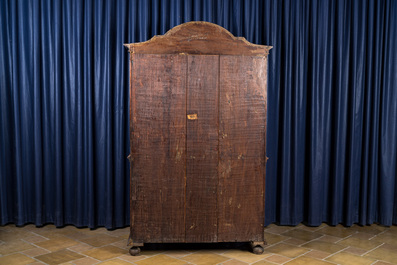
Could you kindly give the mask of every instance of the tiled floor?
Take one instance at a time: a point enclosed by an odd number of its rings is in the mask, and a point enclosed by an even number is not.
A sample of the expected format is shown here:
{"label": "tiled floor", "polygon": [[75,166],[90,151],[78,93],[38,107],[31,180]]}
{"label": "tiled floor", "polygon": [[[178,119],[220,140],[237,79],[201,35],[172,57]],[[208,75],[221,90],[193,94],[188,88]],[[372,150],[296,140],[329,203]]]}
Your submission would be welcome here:
{"label": "tiled floor", "polygon": [[344,264],[348,265],[363,264],[374,264],[378,265],[397,264],[397,226],[385,227],[376,225],[361,227],[356,225],[349,228],[341,226],[332,227],[325,224],[319,227],[309,227],[302,225],[294,227],[271,225],[265,228],[265,236],[268,242],[263,255],[255,255],[246,250],[244,244],[233,244],[226,247],[222,245],[192,245],[188,244],[176,245],[145,245],[140,256],[130,256],[126,245],[129,229],[125,228],[112,231],[101,228],[95,230],[85,229],[80,229],[70,226],[62,228],[55,228],[52,224],[38,229],[33,224],[18,228],[14,225],[0,226],[0,264],[74,264],[78,265],[99,264],[135,264],[139,265],[158,264],[170,264],[174,265],[185,264],[196,264],[200,265],[213,264],[235,265],[252,264],[262,265],[269,264],[302,264],[306,265],[315,264]]}

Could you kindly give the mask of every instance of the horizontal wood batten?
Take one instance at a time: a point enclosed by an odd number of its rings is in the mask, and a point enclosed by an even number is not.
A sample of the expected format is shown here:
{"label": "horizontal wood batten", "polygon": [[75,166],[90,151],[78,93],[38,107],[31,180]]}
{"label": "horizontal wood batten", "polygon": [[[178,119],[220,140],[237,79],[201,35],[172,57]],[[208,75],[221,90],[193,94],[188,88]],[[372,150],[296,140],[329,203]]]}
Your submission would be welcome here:
{"label": "horizontal wood batten", "polygon": [[124,44],[128,49],[130,53],[135,54],[182,54],[213,55],[267,56],[272,46],[258,45],[250,43],[243,37],[235,37],[228,31],[222,27],[209,22],[195,21],[185,23],[175,27],[163,35],[155,36],[147,41],[138,43]]}

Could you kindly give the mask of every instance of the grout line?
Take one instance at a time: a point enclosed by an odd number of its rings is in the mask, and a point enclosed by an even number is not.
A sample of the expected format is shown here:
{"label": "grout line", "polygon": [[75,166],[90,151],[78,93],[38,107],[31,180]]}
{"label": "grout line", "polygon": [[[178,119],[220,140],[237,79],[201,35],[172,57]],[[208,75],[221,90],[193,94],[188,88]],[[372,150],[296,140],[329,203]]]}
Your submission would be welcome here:
{"label": "grout line", "polygon": [[[323,259],[324,260],[327,258],[331,257],[339,253],[340,253],[345,250],[349,248],[349,246],[346,247],[336,252],[332,253],[328,256]],[[350,254],[352,254],[351,252]]]}
{"label": "grout line", "polygon": [[340,239],[334,242],[334,243],[338,243],[351,237],[353,237],[351,236],[355,234],[352,234],[348,236]]}
{"label": "grout line", "polygon": [[368,254],[368,253],[377,249],[384,245],[385,245],[385,243],[381,243],[380,245],[366,252],[359,256],[362,256]]}

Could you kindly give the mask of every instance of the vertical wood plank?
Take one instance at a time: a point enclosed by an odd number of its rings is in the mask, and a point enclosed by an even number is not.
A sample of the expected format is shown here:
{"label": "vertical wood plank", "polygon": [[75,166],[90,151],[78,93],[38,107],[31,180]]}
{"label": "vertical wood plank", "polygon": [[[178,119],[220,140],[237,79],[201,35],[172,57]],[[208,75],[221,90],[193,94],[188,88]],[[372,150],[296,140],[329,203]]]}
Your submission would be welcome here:
{"label": "vertical wood plank", "polygon": [[220,56],[220,121],[219,144],[220,151],[218,203],[219,213],[218,241],[263,241],[264,205],[265,151],[266,111],[266,58],[243,56]]}
{"label": "vertical wood plank", "polygon": [[218,76],[219,56],[214,55],[198,56],[188,56],[187,114],[190,115],[187,120],[187,136],[186,141],[187,151],[186,214],[186,242],[217,242],[217,200],[218,170]]}
{"label": "vertical wood plank", "polygon": [[185,242],[185,222],[184,215],[185,207],[186,141],[186,76],[187,56],[179,55],[145,55],[135,54],[133,60],[133,70],[131,98],[132,122],[131,127],[131,146],[133,162],[132,176],[131,209],[131,233],[133,242],[150,242],[154,243]]}

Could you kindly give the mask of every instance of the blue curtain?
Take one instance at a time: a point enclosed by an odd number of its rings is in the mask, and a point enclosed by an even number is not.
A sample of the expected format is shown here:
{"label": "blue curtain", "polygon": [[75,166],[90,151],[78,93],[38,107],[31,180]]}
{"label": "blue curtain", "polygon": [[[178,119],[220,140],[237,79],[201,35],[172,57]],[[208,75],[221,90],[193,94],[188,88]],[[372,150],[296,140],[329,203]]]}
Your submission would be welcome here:
{"label": "blue curtain", "polygon": [[128,54],[122,44],[147,40],[183,22],[198,20],[213,22],[254,43],[274,46],[269,57],[267,157],[266,196],[265,225],[275,222],[289,226],[304,222],[310,225],[318,225],[324,222],[347,225],[380,223],[384,225],[397,224],[397,1],[357,0],[317,1],[313,0],[201,1],[170,0],[100,1],[0,0],[0,222],[21,225],[28,223],[83,226],[115,228],[129,225],[129,167],[127,157],[129,153],[128,120]]}

